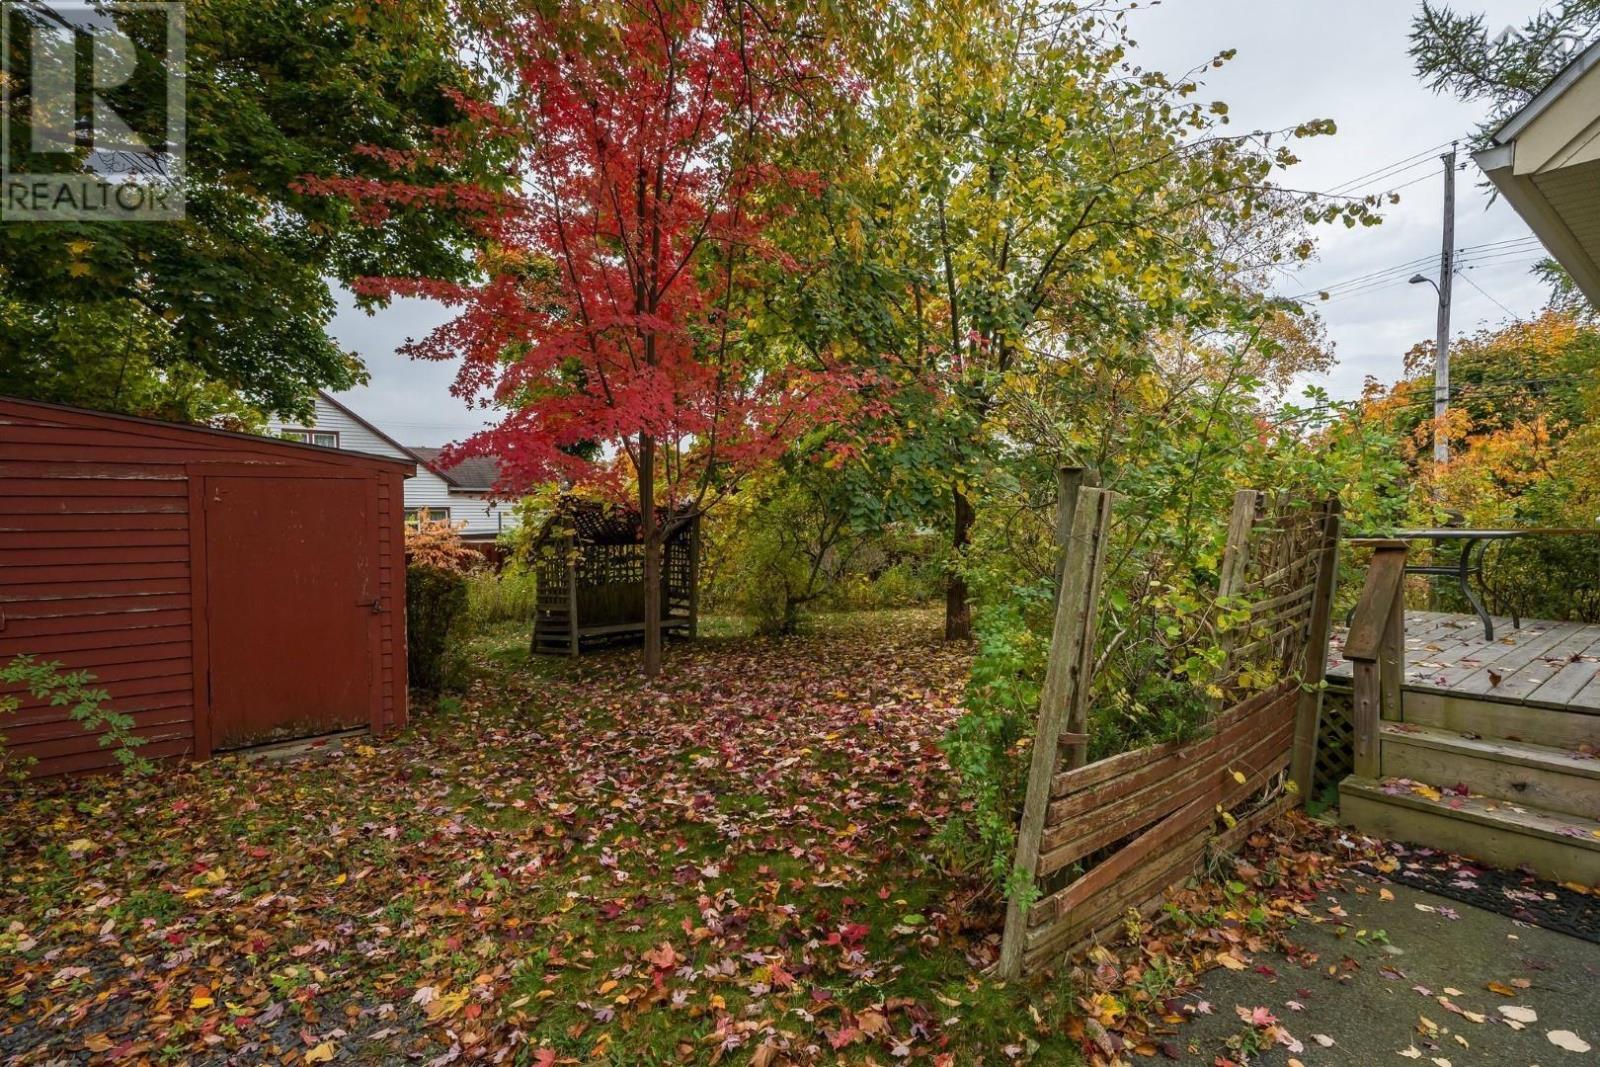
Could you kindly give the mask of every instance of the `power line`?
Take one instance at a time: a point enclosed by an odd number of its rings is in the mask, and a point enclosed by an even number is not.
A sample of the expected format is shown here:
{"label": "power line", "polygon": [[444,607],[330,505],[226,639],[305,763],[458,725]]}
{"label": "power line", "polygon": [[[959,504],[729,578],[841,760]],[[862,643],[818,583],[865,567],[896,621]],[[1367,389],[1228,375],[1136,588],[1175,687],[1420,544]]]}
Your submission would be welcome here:
{"label": "power line", "polygon": [[1516,318],[1515,314],[1505,305],[1481,287],[1461,269],[1455,273],[1484,296],[1503,310],[1509,317]]}
{"label": "power line", "polygon": [[[1329,297],[1350,295],[1386,284],[1402,275],[1435,262],[1438,257],[1434,254],[1430,254],[1341,280],[1287,298],[1308,303],[1320,302],[1324,293]],[[1537,238],[1525,237],[1467,246],[1458,250],[1455,259],[1459,263],[1470,259],[1475,263],[1524,254],[1539,245]]]}
{"label": "power line", "polygon": [[1358,186],[1371,184],[1387,176],[1397,168],[1408,170],[1416,166],[1429,161],[1429,157],[1454,143],[1444,142],[1438,145],[1425,149],[1363,174],[1332,187],[1328,192],[1336,194]]}

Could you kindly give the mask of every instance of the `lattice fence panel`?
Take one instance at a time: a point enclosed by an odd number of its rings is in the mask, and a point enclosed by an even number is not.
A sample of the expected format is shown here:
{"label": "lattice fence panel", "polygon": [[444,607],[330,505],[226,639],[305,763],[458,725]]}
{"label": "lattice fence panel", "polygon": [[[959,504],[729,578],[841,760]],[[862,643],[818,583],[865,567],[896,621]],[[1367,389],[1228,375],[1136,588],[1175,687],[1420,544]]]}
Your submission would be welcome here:
{"label": "lattice fence panel", "polygon": [[1323,701],[1319,725],[1315,763],[1314,791],[1320,792],[1351,774],[1354,769],[1354,728],[1347,699],[1331,695]]}
{"label": "lattice fence panel", "polygon": [[1242,494],[1236,505],[1235,526],[1242,522],[1241,508],[1251,508],[1247,536],[1235,539],[1225,563],[1220,595],[1248,602],[1249,621],[1224,635],[1229,651],[1228,668],[1221,683],[1225,701],[1236,701],[1286,677],[1306,676],[1319,573],[1327,560],[1326,535],[1329,503],[1299,500],[1286,495]]}

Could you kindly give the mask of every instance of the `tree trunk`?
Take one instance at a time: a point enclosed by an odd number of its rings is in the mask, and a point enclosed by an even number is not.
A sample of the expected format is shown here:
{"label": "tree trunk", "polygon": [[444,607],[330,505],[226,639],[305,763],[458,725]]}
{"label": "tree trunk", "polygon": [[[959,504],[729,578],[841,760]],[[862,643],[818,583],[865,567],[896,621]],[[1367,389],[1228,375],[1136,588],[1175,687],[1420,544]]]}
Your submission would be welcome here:
{"label": "tree trunk", "polygon": [[643,672],[648,679],[659,675],[662,663],[661,576],[662,555],[654,507],[654,465],[655,443],[652,435],[642,433],[640,442],[639,493],[644,551],[644,627]]}
{"label": "tree trunk", "polygon": [[952,540],[953,556],[951,570],[947,577],[946,593],[945,640],[962,640],[970,638],[972,633],[971,617],[967,585],[960,568],[964,561],[965,550],[970,541],[970,535],[975,516],[973,506],[964,494],[958,489],[953,492],[954,506]]}

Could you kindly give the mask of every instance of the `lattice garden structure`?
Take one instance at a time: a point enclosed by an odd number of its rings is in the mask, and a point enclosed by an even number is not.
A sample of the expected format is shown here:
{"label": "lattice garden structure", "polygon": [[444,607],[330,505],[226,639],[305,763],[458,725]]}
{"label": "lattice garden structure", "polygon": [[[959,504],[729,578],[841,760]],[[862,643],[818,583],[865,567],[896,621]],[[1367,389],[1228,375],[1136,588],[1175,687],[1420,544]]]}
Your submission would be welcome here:
{"label": "lattice garden structure", "polygon": [[1160,907],[1168,888],[1190,876],[1209,852],[1235,849],[1251,832],[1299,801],[1312,789],[1338,554],[1340,511],[1338,499],[1305,501],[1248,490],[1236,494],[1220,576],[1219,607],[1239,618],[1218,685],[1222,694],[1208,733],[1195,740],[1158,744],[1087,763],[1089,701],[1100,588],[1114,494],[1084,485],[1082,471],[1062,470],[1057,528],[1062,550],[1060,589],[1023,810],[998,971],[1005,979],[1036,972],[1122,925],[1131,909],[1145,915]]}
{"label": "lattice garden structure", "polygon": [[[575,656],[590,648],[642,639],[645,627],[645,553],[640,512],[632,508],[568,496],[562,498],[535,538],[537,601],[531,648],[532,653]],[[661,528],[670,530],[663,551],[661,608],[663,633],[693,638],[697,633],[700,544],[700,516],[660,510],[656,518]]]}

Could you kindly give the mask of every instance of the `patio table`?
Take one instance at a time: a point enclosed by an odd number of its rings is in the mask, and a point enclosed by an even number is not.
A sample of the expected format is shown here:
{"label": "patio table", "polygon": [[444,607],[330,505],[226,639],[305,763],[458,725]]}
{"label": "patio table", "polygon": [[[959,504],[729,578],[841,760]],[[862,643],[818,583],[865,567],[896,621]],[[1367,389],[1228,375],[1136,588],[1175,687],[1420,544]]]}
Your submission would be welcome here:
{"label": "patio table", "polygon": [[[1389,535],[1357,534],[1345,539],[1353,545],[1388,540],[1427,540],[1440,549],[1449,544],[1459,544],[1459,554],[1453,563],[1408,564],[1404,571],[1408,574],[1454,577],[1458,588],[1484,626],[1485,640],[1494,641],[1494,621],[1477,592],[1472,587],[1472,579],[1483,581],[1485,557],[1491,544],[1532,536],[1571,536],[1600,534],[1600,528],[1568,528],[1480,529],[1451,527],[1400,529]],[[1514,628],[1520,629],[1520,617],[1514,612],[1512,618]]]}

